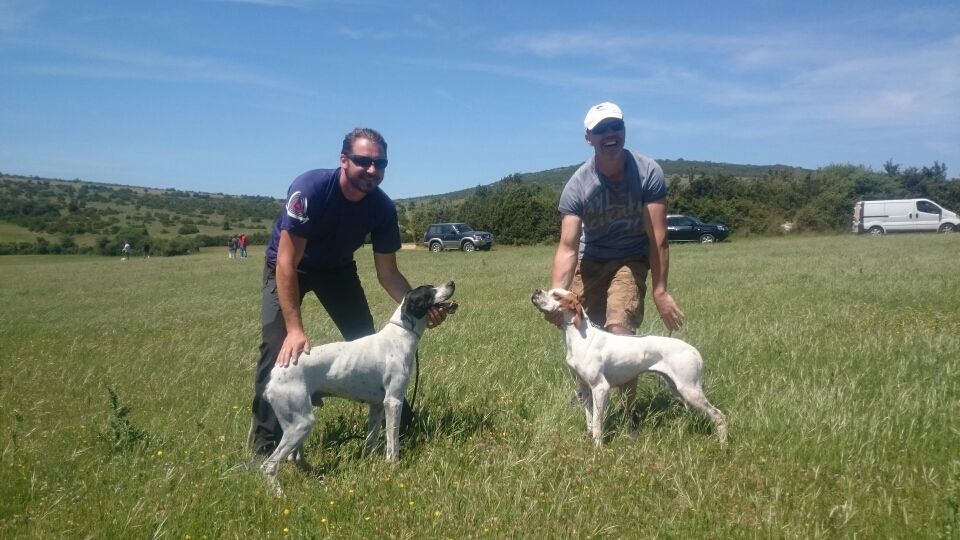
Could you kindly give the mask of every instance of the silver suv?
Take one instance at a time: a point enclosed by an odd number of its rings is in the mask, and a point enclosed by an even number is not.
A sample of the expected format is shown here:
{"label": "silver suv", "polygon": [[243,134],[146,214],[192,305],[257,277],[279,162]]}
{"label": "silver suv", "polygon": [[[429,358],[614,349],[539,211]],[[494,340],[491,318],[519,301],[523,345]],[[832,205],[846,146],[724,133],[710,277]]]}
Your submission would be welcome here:
{"label": "silver suv", "polygon": [[457,249],[467,252],[472,252],[478,249],[487,250],[491,249],[493,242],[493,234],[483,231],[475,231],[468,223],[436,223],[428,227],[423,239],[423,244],[433,252],[439,252],[445,249]]}

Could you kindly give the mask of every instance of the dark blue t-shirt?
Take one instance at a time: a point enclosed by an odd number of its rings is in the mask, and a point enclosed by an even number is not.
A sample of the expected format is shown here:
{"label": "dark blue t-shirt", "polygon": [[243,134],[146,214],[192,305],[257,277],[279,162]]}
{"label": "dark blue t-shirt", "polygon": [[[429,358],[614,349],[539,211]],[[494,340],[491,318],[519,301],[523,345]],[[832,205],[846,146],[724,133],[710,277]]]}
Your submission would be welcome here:
{"label": "dark blue t-shirt", "polygon": [[345,198],[339,185],[340,169],[319,169],[306,172],[296,178],[289,188],[285,208],[274,224],[272,236],[265,255],[266,259],[275,264],[281,230],[286,230],[292,235],[308,239],[299,268],[303,270],[335,268],[350,263],[356,250],[362,246],[369,232],[374,251],[380,253],[393,253],[400,249],[400,238],[396,208],[392,200],[380,189],[368,194],[358,202],[351,202]]}

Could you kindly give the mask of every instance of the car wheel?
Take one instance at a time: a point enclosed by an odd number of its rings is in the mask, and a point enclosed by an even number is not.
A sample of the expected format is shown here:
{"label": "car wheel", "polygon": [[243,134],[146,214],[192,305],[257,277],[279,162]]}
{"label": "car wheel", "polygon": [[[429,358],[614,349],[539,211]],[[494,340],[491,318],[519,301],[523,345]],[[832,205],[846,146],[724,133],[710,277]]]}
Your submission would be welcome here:
{"label": "car wheel", "polygon": [[462,246],[462,250],[465,252],[471,252],[475,251],[475,246],[472,242],[468,241],[465,241]]}
{"label": "car wheel", "polygon": [[715,238],[712,234],[706,233],[701,235],[699,239],[700,243],[713,243],[717,240]]}
{"label": "car wheel", "polygon": [[440,242],[432,242],[430,245],[430,251],[436,253],[440,252],[442,248],[442,246]]}
{"label": "car wheel", "polygon": [[949,223],[945,223],[939,228],[939,232],[942,233],[951,233],[956,231],[956,227],[953,224]]}
{"label": "car wheel", "polygon": [[868,230],[869,234],[877,236],[885,234],[882,228],[878,226],[873,226]]}

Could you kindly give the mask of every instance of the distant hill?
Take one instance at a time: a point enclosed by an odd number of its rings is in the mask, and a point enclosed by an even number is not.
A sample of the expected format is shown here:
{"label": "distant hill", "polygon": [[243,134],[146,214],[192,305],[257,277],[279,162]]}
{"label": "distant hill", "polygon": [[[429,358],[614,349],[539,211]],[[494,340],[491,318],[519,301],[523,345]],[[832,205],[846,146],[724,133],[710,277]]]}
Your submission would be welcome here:
{"label": "distant hill", "polygon": [[246,232],[255,242],[264,243],[271,224],[283,206],[283,200],[257,196],[237,196],[168,189],[158,189],[72,180],[63,180],[0,174],[0,247],[0,253],[22,252],[34,244],[41,246],[41,252],[49,246],[67,245],[66,251],[107,251],[124,238],[148,240],[162,253],[164,249],[194,250],[201,246],[224,245],[231,235]]}
{"label": "distant hill", "polygon": [[[254,244],[268,241],[269,228],[283,206],[283,199],[258,196],[240,196],[171,189],[162,189],[96,182],[21,176],[0,173],[0,254],[30,252],[40,245],[39,252],[112,251],[125,237],[153,243],[155,248],[184,251],[195,250],[202,246],[223,246],[234,233],[246,232]],[[413,242],[422,233],[420,221],[427,219],[424,208],[457,209],[478,189],[474,187],[452,192],[397,200],[404,240]],[[658,160],[667,176],[720,173],[745,178],[759,177],[773,169],[802,171],[783,165],[762,166],[680,160]],[[518,173],[484,185],[493,190],[506,181],[517,182],[542,190],[546,197],[559,192],[579,164],[535,172]],[[420,204],[419,220],[409,209]]]}
{"label": "distant hill", "polygon": [[[12,175],[0,173],[0,254],[35,253],[78,253],[117,254],[124,241],[130,241],[136,250],[149,245],[153,254],[170,255],[189,253],[206,246],[225,247],[230,236],[245,232],[253,245],[268,242],[271,225],[283,207],[283,199],[258,196],[241,196]],[[946,165],[937,162],[931,167],[903,167],[889,161],[882,172],[855,165],[833,165],[814,170],[782,165],[752,165],[660,159],[670,188],[671,211],[696,214],[704,219],[728,223],[737,234],[779,234],[781,223],[794,223],[797,231],[846,231],[855,200],[906,197],[930,197],[949,208],[960,207],[960,182],[946,178]],[[534,172],[516,173],[487,184],[453,192],[396,200],[402,242],[417,242],[430,222],[463,220],[494,233],[500,245],[556,242],[559,222],[556,206],[558,192],[580,164]]]}
{"label": "distant hill", "polygon": [[[696,174],[714,175],[719,174],[730,175],[741,179],[758,178],[772,171],[803,173],[813,172],[808,169],[784,165],[758,165],[736,164],[685,160],[681,158],[676,160],[664,159],[657,160],[667,177],[676,176],[692,176]],[[517,173],[507,178],[544,187],[553,191],[559,191],[581,164],[572,165],[535,172]],[[401,199],[397,202],[431,202],[441,200],[456,203],[464,200],[475,191],[476,187],[446,193]],[[505,180],[506,178],[487,184],[488,187],[494,187]]]}

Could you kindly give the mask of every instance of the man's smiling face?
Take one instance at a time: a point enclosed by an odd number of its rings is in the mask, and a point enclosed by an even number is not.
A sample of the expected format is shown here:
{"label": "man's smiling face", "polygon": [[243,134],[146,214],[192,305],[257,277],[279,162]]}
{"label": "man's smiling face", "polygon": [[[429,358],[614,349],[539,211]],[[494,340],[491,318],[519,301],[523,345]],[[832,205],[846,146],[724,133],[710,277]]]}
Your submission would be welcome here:
{"label": "man's smiling face", "polygon": [[614,118],[609,118],[602,121],[593,128],[585,133],[585,137],[588,143],[595,148],[595,152],[598,156],[611,158],[619,156],[625,144],[625,127],[622,120]]}

